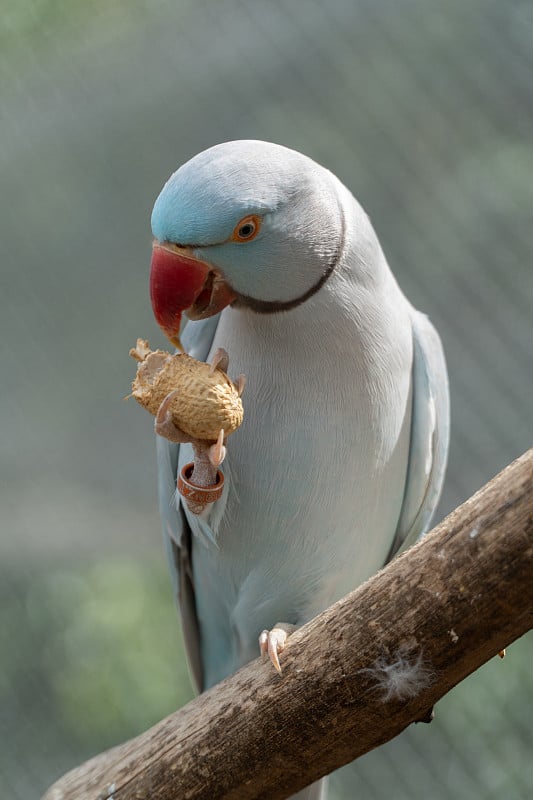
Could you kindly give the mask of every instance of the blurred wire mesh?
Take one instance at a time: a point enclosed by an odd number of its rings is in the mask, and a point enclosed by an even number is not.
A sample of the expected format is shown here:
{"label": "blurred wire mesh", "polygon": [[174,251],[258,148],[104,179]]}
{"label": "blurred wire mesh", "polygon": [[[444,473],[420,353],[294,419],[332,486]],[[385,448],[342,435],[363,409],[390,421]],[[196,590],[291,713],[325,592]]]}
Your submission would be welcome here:
{"label": "blurred wire mesh", "polygon": [[[522,0],[447,0],[340,0],[297,2],[289,0],[99,1],[6,0],[0,12],[0,200],[3,442],[0,475],[2,490],[0,673],[0,784],[9,800],[36,798],[56,776],[90,755],[139,732],[190,697],[159,535],[151,422],[139,408],[123,402],[133,370],[126,353],[139,335],[161,344],[148,304],[149,214],[153,200],[170,172],[203,147],[235,137],[273,140],[305,152],[337,173],[370,213],[392,267],[411,301],[429,314],[442,334],[449,363],[453,418],[450,465],[439,518],[533,443],[533,300],[533,3]],[[531,634],[462,684],[440,703],[432,726],[418,726],[357,763],[357,777],[340,774],[335,781],[335,798],[529,798],[533,791]]]}

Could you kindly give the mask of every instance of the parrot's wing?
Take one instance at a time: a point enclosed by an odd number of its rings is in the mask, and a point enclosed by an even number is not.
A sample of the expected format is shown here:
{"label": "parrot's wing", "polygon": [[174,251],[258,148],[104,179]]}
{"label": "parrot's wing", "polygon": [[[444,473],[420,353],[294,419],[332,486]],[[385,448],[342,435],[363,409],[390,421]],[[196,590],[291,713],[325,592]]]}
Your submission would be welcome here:
{"label": "parrot's wing", "polygon": [[[191,531],[181,504],[176,497],[176,486],[179,452],[179,446],[157,435],[158,488],[160,513],[163,525],[163,531],[173,583],[174,595],[181,614],[183,633],[191,671],[196,687],[200,692],[203,682],[199,643],[199,631],[197,619],[191,564]],[[182,339],[183,346],[190,355],[198,360],[205,361],[208,356],[218,323],[220,314],[204,320],[187,324]]]}
{"label": "parrot's wing", "polygon": [[449,436],[449,396],[446,364],[440,338],[427,317],[423,314],[413,310],[412,317],[413,348],[412,389],[412,413],[409,460],[403,501],[398,526],[388,559],[408,548],[427,530],[438,501],[442,487],[447,459]]}

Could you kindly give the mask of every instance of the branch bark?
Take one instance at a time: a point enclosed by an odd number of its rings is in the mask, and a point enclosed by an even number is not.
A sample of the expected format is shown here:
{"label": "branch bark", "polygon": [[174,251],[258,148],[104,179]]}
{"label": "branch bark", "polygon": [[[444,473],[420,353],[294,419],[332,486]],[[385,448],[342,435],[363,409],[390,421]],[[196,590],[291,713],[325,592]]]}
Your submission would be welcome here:
{"label": "branch bark", "polygon": [[164,800],[283,798],[396,736],[412,722],[423,719],[431,707],[454,686],[533,626],[531,591],[533,583],[533,448],[513,463],[445,519],[432,533],[349,595],[292,635],[282,658],[283,674],[280,678],[270,665],[255,661],[136,738],[99,755],[61,778],[44,796],[43,800]]}

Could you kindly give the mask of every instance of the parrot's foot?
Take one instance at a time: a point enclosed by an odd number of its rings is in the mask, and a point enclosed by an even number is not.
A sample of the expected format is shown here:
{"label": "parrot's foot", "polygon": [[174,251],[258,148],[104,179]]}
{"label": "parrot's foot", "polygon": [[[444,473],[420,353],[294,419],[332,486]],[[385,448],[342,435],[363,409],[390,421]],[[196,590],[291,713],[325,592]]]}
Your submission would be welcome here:
{"label": "parrot's foot", "polygon": [[226,455],[226,448],[224,444],[224,429],[220,430],[217,440],[214,444],[210,445],[202,440],[195,439],[174,424],[169,407],[175,395],[179,393],[179,390],[174,390],[167,395],[159,407],[155,420],[154,427],[157,434],[175,443],[192,443],[195,454],[195,462],[208,460],[212,466],[216,467],[220,466]]}
{"label": "parrot's foot", "polygon": [[169,408],[173,398],[179,391],[175,390],[167,395],[159,407],[155,420],[154,427],[157,434],[173,442],[181,444],[191,443],[194,451],[194,462],[185,466],[178,479],[177,486],[178,490],[183,497],[190,511],[196,515],[201,514],[207,506],[214,502],[221,495],[223,487],[223,476],[218,468],[222,463],[226,455],[226,448],[224,442],[224,429],[220,430],[217,441],[212,444],[192,437],[174,424]]}
{"label": "parrot's foot", "polygon": [[279,655],[284,649],[288,638],[297,626],[287,623],[277,623],[272,630],[263,630],[259,637],[259,642],[260,652],[262,656],[268,655],[274,667],[281,676],[282,671],[279,660]]}
{"label": "parrot's foot", "polygon": [[[193,437],[175,424],[171,408],[172,401],[181,391],[177,389],[168,394],[161,403],[157,412],[154,425],[156,433],[172,442],[180,444],[191,443],[194,453],[194,461],[184,466],[178,476],[177,487],[189,510],[196,515],[201,514],[205,508],[220,498],[224,484],[223,474],[219,469],[226,455],[225,436],[224,429],[220,429],[217,440],[204,441]],[[229,365],[229,354],[222,348],[217,348],[210,362],[211,374],[218,368],[225,373]],[[242,393],[245,385],[245,376],[240,374],[235,384],[239,397]]]}

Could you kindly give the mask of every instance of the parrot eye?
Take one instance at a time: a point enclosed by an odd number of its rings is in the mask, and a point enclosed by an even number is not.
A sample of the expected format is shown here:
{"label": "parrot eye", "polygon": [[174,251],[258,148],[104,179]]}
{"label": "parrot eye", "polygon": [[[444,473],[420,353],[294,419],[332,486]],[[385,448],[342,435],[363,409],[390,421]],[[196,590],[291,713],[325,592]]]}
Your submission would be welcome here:
{"label": "parrot eye", "polygon": [[260,218],[256,215],[251,215],[244,218],[238,223],[233,232],[231,239],[236,242],[243,242],[251,240],[259,233],[261,222]]}

